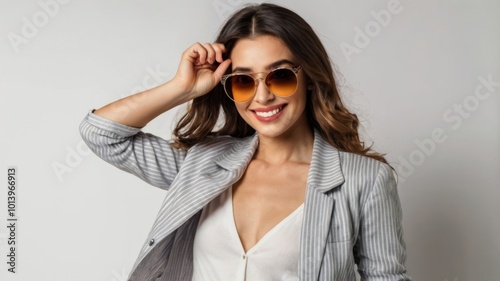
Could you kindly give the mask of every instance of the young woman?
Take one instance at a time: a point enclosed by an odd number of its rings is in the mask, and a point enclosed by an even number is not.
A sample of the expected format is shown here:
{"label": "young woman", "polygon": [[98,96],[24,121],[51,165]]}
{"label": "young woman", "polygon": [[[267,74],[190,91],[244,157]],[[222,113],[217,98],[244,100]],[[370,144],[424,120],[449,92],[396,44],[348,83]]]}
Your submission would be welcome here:
{"label": "young woman", "polygon": [[[215,43],[194,44],[183,53],[176,75],[172,80],[157,87],[120,100],[89,113],[81,125],[81,133],[89,147],[100,157],[121,169],[134,174],[153,185],[167,190],[166,197],[151,231],[128,280],[231,280],[355,280],[356,265],[362,280],[410,280],[405,269],[405,245],[402,238],[401,209],[393,173],[382,156],[365,147],[358,137],[358,118],[345,108],[337,91],[328,54],[312,29],[300,16],[285,8],[270,4],[247,6],[234,14],[223,27]],[[143,133],[140,129],[158,115],[184,102],[190,102],[187,112],[180,120],[174,131],[174,141],[167,141],[153,135]],[[138,106],[122,110],[132,99]]]}

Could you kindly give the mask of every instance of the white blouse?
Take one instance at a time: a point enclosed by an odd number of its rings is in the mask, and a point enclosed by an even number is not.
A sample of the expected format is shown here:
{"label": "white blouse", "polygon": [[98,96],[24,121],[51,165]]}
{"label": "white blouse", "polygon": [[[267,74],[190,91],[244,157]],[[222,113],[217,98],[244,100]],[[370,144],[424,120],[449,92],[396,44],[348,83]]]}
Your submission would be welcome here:
{"label": "white blouse", "polygon": [[303,215],[303,204],[268,232],[250,249],[245,253],[235,226],[232,203],[232,187],[227,190],[209,203],[202,211],[194,243],[194,264],[193,281],[273,281],[298,280],[298,262],[300,243],[300,232]]}

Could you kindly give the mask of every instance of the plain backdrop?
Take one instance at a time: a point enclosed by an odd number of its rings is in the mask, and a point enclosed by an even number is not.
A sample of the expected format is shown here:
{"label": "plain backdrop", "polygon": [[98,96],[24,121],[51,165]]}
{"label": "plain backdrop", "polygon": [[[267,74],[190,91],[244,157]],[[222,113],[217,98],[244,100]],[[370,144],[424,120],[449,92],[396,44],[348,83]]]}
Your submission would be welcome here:
{"label": "plain backdrop", "polygon": [[[212,42],[227,16],[247,2],[239,0],[175,1],[128,1],[66,0],[12,1],[0,0],[0,180],[0,254],[0,281],[124,281],[136,258],[156,215],[165,193],[111,166],[90,153],[81,140],[77,127],[89,110],[149,87],[163,83],[174,76],[181,52],[195,42]],[[437,281],[496,280],[500,275],[500,148],[500,2],[496,0],[467,1],[463,0],[384,0],[380,1],[336,0],[284,1],[273,1],[297,12],[311,24],[325,45],[335,66],[341,92],[349,108],[358,114],[366,143],[383,152],[399,174],[399,191],[404,213],[404,235],[408,248],[407,267],[414,280]],[[7,169],[10,165],[18,168],[16,274],[7,272],[8,231],[7,227]],[[185,107],[181,106],[153,120],[144,130],[169,139],[174,122]]]}

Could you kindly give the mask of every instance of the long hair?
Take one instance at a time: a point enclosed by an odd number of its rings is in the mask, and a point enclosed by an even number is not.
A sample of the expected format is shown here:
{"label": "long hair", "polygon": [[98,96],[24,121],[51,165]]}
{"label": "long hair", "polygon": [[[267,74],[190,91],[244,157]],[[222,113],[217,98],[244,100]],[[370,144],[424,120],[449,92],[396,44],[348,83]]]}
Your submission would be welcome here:
{"label": "long hair", "polygon": [[[356,115],[348,111],[341,100],[334,77],[330,59],[320,40],[309,24],[297,14],[285,8],[272,4],[264,4],[248,6],[236,12],[223,26],[216,41],[225,45],[226,49],[224,59],[228,58],[237,40],[244,38],[250,38],[262,35],[271,35],[280,39],[291,51],[312,85],[311,93],[307,94],[306,111],[311,126],[318,131],[325,140],[339,150],[363,155],[387,163],[382,155],[373,151],[361,141],[358,131],[359,121]],[[174,136],[174,146],[183,149],[187,149],[209,137],[225,135],[241,138],[254,134],[255,130],[244,121],[237,112],[234,102],[226,97],[222,85],[218,84],[215,88],[205,95],[195,98],[188,106],[187,112],[182,116],[173,132]]]}

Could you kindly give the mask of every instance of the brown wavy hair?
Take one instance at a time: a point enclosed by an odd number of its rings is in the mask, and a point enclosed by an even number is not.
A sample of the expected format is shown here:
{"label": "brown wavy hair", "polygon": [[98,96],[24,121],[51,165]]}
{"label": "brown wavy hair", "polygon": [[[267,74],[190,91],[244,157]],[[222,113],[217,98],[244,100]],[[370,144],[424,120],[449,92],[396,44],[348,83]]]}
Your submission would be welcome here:
{"label": "brown wavy hair", "polygon": [[[216,41],[225,45],[226,49],[224,59],[228,58],[237,40],[262,35],[272,35],[282,40],[296,58],[303,71],[313,87],[312,92],[307,95],[306,109],[310,125],[317,130],[326,141],[339,150],[364,155],[386,163],[384,156],[373,151],[360,140],[358,131],[359,121],[356,115],[348,111],[341,100],[334,77],[331,61],[319,38],[307,22],[291,10],[273,4],[265,3],[245,7],[232,15],[222,28]],[[174,146],[183,149],[187,149],[209,137],[224,135],[240,138],[254,134],[255,130],[240,117],[233,102],[225,95],[222,85],[218,84],[215,88],[205,95],[195,98],[188,106],[187,112],[182,116],[173,132],[174,136]]]}

